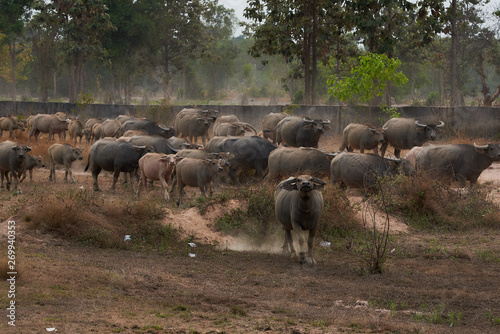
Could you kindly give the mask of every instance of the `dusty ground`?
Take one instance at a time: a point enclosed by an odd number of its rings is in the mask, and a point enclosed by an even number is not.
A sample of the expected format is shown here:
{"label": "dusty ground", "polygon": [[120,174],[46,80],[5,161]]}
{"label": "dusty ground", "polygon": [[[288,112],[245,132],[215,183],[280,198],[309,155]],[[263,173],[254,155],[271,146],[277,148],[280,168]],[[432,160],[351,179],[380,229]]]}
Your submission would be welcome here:
{"label": "dusty ground", "polygon": [[[359,333],[499,333],[500,326],[500,230],[478,230],[465,233],[435,233],[415,231],[395,217],[391,222],[394,229],[387,268],[382,275],[361,275],[358,269],[360,257],[336,244],[328,247],[316,246],[317,267],[307,267],[279,254],[280,239],[263,252],[246,242],[214,232],[212,220],[235,207],[244,208],[245,204],[232,200],[201,215],[194,208],[182,210],[167,205],[164,222],[181,228],[185,236],[194,236],[195,248],[186,246],[165,251],[136,251],[98,248],[67,240],[59,235],[32,228],[23,219],[39,195],[57,191],[61,193],[82,187],[90,190],[92,183],[90,175],[82,173],[83,165],[76,164],[76,185],[63,184],[61,170],[56,184],[47,182],[48,170],[35,170],[35,183],[22,183],[23,195],[15,196],[5,190],[0,190],[0,254],[7,254],[7,220],[16,220],[16,259],[21,275],[16,282],[16,328],[7,325],[8,285],[6,281],[0,283],[0,300],[4,315],[0,321],[0,333],[45,333],[47,328],[54,328],[60,333]],[[492,196],[496,201],[500,196],[500,164],[495,164],[482,174],[480,181],[490,187]],[[110,177],[101,177],[103,193],[98,196],[116,197],[125,196],[125,190],[120,185],[114,194],[109,192]],[[161,197],[162,193],[156,188],[156,196]]]}

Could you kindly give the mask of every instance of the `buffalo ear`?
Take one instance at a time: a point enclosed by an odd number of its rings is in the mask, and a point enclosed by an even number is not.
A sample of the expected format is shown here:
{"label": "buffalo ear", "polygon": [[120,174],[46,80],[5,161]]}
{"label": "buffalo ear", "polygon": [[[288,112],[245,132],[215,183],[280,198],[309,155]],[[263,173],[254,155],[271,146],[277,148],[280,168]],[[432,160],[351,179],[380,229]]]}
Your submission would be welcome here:
{"label": "buffalo ear", "polygon": [[313,189],[315,190],[322,191],[324,188],[326,184],[326,182],[318,178],[314,177],[313,176],[311,180],[314,184]]}
{"label": "buffalo ear", "polygon": [[291,177],[281,183],[280,187],[285,190],[290,191],[297,190],[297,178]]}
{"label": "buffalo ear", "polygon": [[376,134],[376,132],[377,130],[372,128],[368,128],[370,129],[368,130],[374,134]]}

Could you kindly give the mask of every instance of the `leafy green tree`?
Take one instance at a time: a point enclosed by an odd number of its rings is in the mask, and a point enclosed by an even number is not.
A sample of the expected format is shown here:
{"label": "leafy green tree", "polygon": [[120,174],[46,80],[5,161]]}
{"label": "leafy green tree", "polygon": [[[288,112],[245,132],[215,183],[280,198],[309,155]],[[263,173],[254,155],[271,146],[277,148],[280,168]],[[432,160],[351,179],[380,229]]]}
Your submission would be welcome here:
{"label": "leafy green tree", "polygon": [[17,49],[22,45],[19,43],[22,37],[27,16],[29,13],[28,9],[29,9],[33,0],[0,0],[0,32],[5,35],[1,42],[6,45],[8,45],[10,60],[10,65],[11,73],[10,77],[11,87],[11,97],[14,102],[17,98],[16,86],[17,76],[16,71],[17,67],[16,62],[18,59],[17,55],[21,51]]}
{"label": "leafy green tree", "polygon": [[404,74],[398,70],[402,62],[397,59],[388,58],[386,54],[378,54],[370,53],[359,58],[359,65],[351,69],[351,76],[343,77],[331,76],[327,83],[331,86],[329,90],[330,94],[342,101],[352,101],[357,100],[363,103],[371,101],[375,97],[383,95],[387,84],[391,82],[396,85],[404,85],[408,80]]}

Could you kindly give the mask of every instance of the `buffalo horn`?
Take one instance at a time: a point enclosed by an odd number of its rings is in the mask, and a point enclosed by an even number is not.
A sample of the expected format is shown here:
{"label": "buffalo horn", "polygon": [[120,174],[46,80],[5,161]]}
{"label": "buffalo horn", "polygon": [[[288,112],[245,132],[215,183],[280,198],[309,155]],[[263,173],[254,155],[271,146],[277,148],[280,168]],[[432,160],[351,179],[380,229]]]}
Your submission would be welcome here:
{"label": "buffalo horn", "polygon": [[400,163],[401,161],[401,159],[395,159],[389,158],[385,158],[385,160],[396,163]]}
{"label": "buffalo horn", "polygon": [[486,149],[490,146],[488,145],[476,145],[475,141],[474,143],[474,147],[477,149]]}
{"label": "buffalo horn", "polygon": [[444,126],[444,122],[443,121],[439,121],[441,122],[437,125],[435,126],[438,128],[440,128]]}
{"label": "buffalo horn", "polygon": [[326,185],[326,182],[318,178],[314,177],[313,176],[311,180],[315,183],[322,185]]}
{"label": "buffalo horn", "polygon": [[419,127],[427,127],[427,125],[425,124],[418,123],[420,122],[417,120],[416,119],[415,124]]}
{"label": "buffalo horn", "polygon": [[311,120],[304,118],[303,117],[303,121],[307,122],[308,123],[313,123],[314,121],[315,120]]}
{"label": "buffalo horn", "polygon": [[330,120],[325,120],[327,121],[322,121],[322,124],[330,124],[331,123]]}

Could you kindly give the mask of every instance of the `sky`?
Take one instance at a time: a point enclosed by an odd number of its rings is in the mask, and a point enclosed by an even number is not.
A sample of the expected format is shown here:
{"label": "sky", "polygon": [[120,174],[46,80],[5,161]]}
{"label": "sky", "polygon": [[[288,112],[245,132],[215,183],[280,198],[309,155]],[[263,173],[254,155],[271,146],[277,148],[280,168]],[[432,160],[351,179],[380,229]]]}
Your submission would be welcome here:
{"label": "sky", "polygon": [[[243,16],[243,11],[247,4],[247,0],[219,0],[219,4],[221,4],[230,9],[234,9],[236,17],[241,21],[245,20]],[[235,29],[234,36],[238,36],[242,34],[243,28],[239,26],[238,25]]]}

